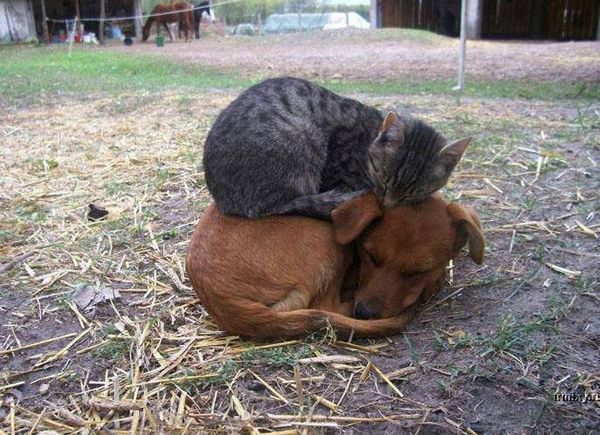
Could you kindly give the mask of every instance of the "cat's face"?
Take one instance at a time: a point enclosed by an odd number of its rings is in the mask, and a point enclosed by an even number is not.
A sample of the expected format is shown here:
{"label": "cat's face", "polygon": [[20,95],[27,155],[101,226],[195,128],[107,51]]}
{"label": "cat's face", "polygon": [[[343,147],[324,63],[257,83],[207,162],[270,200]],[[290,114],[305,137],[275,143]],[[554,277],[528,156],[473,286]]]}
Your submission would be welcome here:
{"label": "cat's face", "polygon": [[399,116],[393,112],[389,112],[383,121],[379,134],[370,146],[368,152],[368,164],[369,174],[376,194],[383,202],[384,206],[389,207],[399,204],[420,202],[445,185],[455,166],[461,158],[472,138],[467,138],[449,143],[431,127],[423,122],[408,116]]}

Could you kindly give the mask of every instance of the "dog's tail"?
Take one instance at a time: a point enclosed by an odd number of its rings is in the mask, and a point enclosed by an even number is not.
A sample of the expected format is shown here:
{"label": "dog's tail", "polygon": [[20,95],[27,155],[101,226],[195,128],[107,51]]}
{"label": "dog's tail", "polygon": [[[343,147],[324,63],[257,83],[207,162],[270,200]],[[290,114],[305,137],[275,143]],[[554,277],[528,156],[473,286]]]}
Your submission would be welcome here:
{"label": "dog's tail", "polygon": [[[352,334],[357,337],[376,337],[396,334],[404,330],[407,325],[415,315],[416,310],[411,307],[401,314],[397,316],[383,319],[363,320],[356,319],[339,314],[326,312],[318,310],[299,310],[282,313],[277,313],[289,317],[303,317],[308,318],[307,331],[314,331],[330,327],[334,330],[339,338],[347,338]],[[304,334],[304,331],[299,331],[300,335]]]}
{"label": "dog's tail", "polygon": [[412,319],[416,310],[410,306],[403,314],[397,316],[383,319],[367,320],[354,319],[340,314],[311,309],[304,309],[281,312],[273,310],[259,303],[254,302],[246,306],[243,315],[239,316],[216,319],[219,324],[228,332],[256,339],[279,338],[291,338],[326,329],[330,327],[335,330],[337,337],[346,338],[352,334],[357,337],[371,337],[393,335],[401,332]]}

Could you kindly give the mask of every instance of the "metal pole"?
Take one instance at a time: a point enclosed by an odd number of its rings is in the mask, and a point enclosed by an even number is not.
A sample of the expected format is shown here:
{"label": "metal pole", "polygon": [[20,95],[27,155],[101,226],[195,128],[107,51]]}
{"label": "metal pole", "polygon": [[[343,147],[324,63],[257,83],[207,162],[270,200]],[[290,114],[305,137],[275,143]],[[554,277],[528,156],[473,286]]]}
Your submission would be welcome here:
{"label": "metal pole", "polygon": [[467,0],[462,0],[461,9],[460,36],[459,60],[458,73],[458,85],[453,89],[459,92],[459,98],[464,89],[465,85],[465,68],[466,46],[466,4]]}
{"label": "metal pole", "polygon": [[370,0],[370,8],[369,15],[371,26],[373,29],[378,27],[377,12],[377,0]]}
{"label": "metal pole", "polygon": [[72,52],[72,48],[74,40],[74,36],[76,31],[78,20],[77,15],[72,22],[72,27],[70,31],[69,30],[69,21],[66,21],[67,32],[68,50],[68,56],[70,59]]}

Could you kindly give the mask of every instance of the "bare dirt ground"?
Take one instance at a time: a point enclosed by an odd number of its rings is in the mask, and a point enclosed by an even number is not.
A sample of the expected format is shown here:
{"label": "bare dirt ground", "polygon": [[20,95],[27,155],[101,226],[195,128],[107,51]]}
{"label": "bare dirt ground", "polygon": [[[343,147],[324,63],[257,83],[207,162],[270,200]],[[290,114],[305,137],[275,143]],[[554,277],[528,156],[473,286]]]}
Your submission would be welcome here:
{"label": "bare dirt ground", "polygon": [[[248,76],[271,74],[287,74],[316,79],[342,78],[356,80],[415,79],[419,80],[452,79],[456,76],[456,66],[458,58],[458,40],[428,33],[425,40],[421,32],[388,29],[375,31],[346,30],[262,37],[210,37],[187,44],[180,40],[159,49],[152,42],[135,44],[129,48],[118,45],[114,49],[125,52],[150,53],[190,63],[234,70]],[[600,67],[599,44],[595,42],[562,43],[544,42],[537,43],[494,41],[468,41],[468,72],[470,78],[490,80],[522,79],[592,83],[600,84]]]}
{"label": "bare dirt ground", "polygon": [[[295,431],[333,433],[595,433],[600,416],[600,320],[599,169],[600,103],[587,101],[549,101],[467,98],[459,107],[451,97],[352,95],[365,103],[407,111],[428,121],[449,137],[475,136],[474,142],[445,191],[446,196],[479,210],[487,240],[485,265],[476,267],[466,256],[455,261],[452,281],[420,314],[404,334],[384,339],[341,342],[324,333],[295,341],[253,343],[221,334],[197,302],[182,269],[187,242],[195,223],[210,200],[200,164],[202,143],[214,118],[236,94],[228,91],[190,92],[186,90],[149,94],[141,91],[110,97],[94,94],[5,111],[0,123],[0,429],[11,434],[49,430],[61,433],[166,433]],[[272,54],[266,41],[218,39],[166,46],[186,58],[251,74],[269,58],[274,72],[332,74],[353,77],[387,77],[388,68],[367,68],[369,62],[355,55],[344,62],[323,53],[308,55],[319,35],[311,35],[293,51],[283,50],[290,35],[276,39]],[[551,79],[598,80],[591,73],[598,68],[598,43],[558,44],[479,43],[513,59],[535,58],[535,70]],[[85,311],[73,304],[72,293],[82,285],[119,290],[120,297]],[[257,46],[255,64],[239,53],[223,61],[206,47],[222,47],[222,52],[233,53],[232,45]],[[521,74],[515,65],[502,67],[502,55],[490,55],[491,74]],[[384,36],[363,42],[362,50],[374,60],[380,47],[391,44]],[[108,208],[108,219],[90,223],[86,217],[89,202]],[[439,68],[431,57],[431,68],[422,71],[420,61],[405,67],[408,74],[431,74]],[[362,48],[352,35],[347,44],[336,42],[338,54]],[[342,359],[321,363],[302,359],[317,356],[334,356]],[[552,53],[564,53],[572,66],[553,58]],[[440,71],[451,64],[440,54]],[[278,60],[277,49],[289,56],[288,61]]]}

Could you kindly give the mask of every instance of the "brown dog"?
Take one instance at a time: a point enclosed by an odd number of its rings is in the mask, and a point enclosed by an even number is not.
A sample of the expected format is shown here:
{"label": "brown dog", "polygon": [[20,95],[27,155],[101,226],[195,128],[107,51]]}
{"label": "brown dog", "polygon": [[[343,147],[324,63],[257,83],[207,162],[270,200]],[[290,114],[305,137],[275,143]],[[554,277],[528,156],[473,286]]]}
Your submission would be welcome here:
{"label": "brown dog", "polygon": [[[186,270],[201,302],[220,327],[228,332],[253,338],[290,337],[321,329],[328,324],[345,337],[353,331],[359,336],[382,336],[400,332],[411,319],[419,296],[430,297],[440,289],[444,282],[446,265],[468,241],[471,258],[479,264],[483,259],[484,241],[476,214],[456,204],[449,204],[440,197],[433,197],[418,205],[400,206],[383,211],[374,195],[366,195],[342,204],[332,214],[333,223],[298,216],[274,217],[251,220],[221,215],[213,204],[207,210],[194,231],[186,259]],[[352,284],[352,273],[346,274],[355,257],[356,250],[360,259],[359,284],[350,301],[342,301],[341,289]],[[351,318],[352,311],[360,319]]]}

